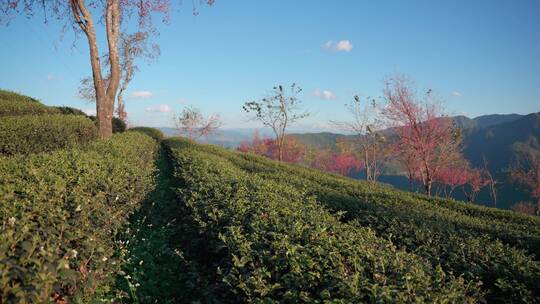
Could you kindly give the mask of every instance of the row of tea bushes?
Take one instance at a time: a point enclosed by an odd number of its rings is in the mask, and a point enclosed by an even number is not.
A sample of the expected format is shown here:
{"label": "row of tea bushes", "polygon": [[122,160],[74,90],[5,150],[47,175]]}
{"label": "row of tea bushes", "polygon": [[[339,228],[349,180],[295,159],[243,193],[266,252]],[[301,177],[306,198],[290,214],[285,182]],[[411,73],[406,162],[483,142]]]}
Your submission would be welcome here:
{"label": "row of tea bushes", "polygon": [[534,302],[540,298],[540,265],[535,258],[534,250],[540,236],[538,219],[506,211],[466,205],[451,201],[436,200],[371,183],[360,182],[306,168],[283,164],[253,155],[244,155],[211,146],[199,146],[200,150],[224,157],[246,172],[275,182],[292,186],[301,191],[314,195],[320,203],[336,211],[346,212],[345,219],[374,229],[379,236],[389,239],[397,246],[431,261],[432,265],[442,265],[443,269],[465,277],[470,280],[482,283],[487,297],[491,301]]}
{"label": "row of tea bushes", "polygon": [[106,289],[114,273],[119,266],[114,255],[116,246],[115,237],[125,224],[130,214],[136,209],[153,186],[154,159],[158,145],[153,139],[141,133],[129,132],[113,136],[110,140],[93,142],[86,146],[56,151],[48,154],[37,154],[0,159],[0,303],[88,303],[90,296],[97,291]]}
{"label": "row of tea bushes", "polygon": [[0,155],[30,154],[35,153],[47,152],[58,149],[73,147],[87,143],[95,139],[97,135],[97,130],[95,124],[91,120],[84,116],[76,115],[47,114],[45,115],[28,115],[20,116],[0,117]]}
{"label": "row of tea bushes", "polygon": [[291,182],[296,182],[298,186],[308,188],[320,194],[324,194],[329,191],[338,192],[341,199],[336,200],[336,204],[343,200],[347,201],[347,205],[352,204],[354,208],[370,210],[376,208],[387,210],[393,210],[409,217],[420,218],[437,226],[441,224],[463,232],[475,235],[486,235],[493,239],[499,239],[510,245],[526,250],[532,254],[540,252],[540,218],[520,214],[508,211],[445,200],[397,190],[380,184],[360,181],[331,174],[327,174],[314,169],[279,163],[256,155],[231,152],[211,146],[205,146],[204,149],[228,158],[249,172],[267,174],[271,177],[278,178],[278,174],[292,177]]}
{"label": "row of tea bushes", "polygon": [[133,127],[135,128],[130,128],[129,131],[134,131],[143,133],[151,137],[155,140],[159,142],[163,140],[165,137],[165,136],[162,131],[159,130],[159,129],[148,127]]}
{"label": "row of tea bushes", "polygon": [[33,98],[16,93],[4,90],[0,90],[0,117],[8,116],[27,115],[55,114],[62,113],[57,109],[50,107],[44,105],[37,100]]}
{"label": "row of tea bushes", "polygon": [[206,251],[199,254],[213,256],[217,289],[226,291],[221,300],[225,302],[275,302],[296,303],[300,302],[319,303],[323,302],[348,303],[373,302],[386,303],[405,302],[461,303],[476,302],[482,298],[475,286],[453,276],[416,255],[398,249],[389,241],[376,236],[372,229],[343,223],[335,216],[320,206],[313,197],[293,187],[255,175],[248,174],[221,156],[205,152],[200,146],[186,140],[170,139],[164,142],[169,154],[179,186],[177,190],[179,197],[191,211],[191,215],[208,241]]}
{"label": "row of tea bushes", "polygon": [[38,102],[13,100],[6,100],[0,99],[0,117],[12,116],[29,115],[55,114],[60,114],[61,112],[57,109],[50,107],[44,105]]}

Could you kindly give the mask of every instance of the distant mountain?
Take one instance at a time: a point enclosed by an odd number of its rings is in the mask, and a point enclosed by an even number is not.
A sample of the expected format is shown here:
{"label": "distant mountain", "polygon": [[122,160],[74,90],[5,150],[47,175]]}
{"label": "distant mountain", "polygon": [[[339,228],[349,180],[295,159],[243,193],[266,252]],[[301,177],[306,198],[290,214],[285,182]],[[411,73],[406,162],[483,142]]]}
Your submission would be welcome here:
{"label": "distant mountain", "polygon": [[449,117],[453,120],[453,121],[457,127],[464,130],[473,129],[475,128],[477,124],[475,120],[462,115],[458,116]]}
{"label": "distant mountain", "polygon": [[[464,130],[464,153],[474,166],[481,166],[484,155],[488,162],[490,170],[497,172],[508,167],[512,160],[512,153],[511,146],[516,142],[527,140],[531,136],[535,136],[540,140],[539,128],[540,122],[540,112],[527,115],[511,114],[498,114],[478,116],[472,119],[465,116],[456,116],[450,117],[458,126]],[[221,145],[230,148],[237,148],[243,140],[251,140],[257,131],[261,137],[269,137],[273,135],[266,129],[259,129],[237,128],[235,129],[221,129],[215,134],[201,140],[201,142]],[[305,145],[321,149],[334,149],[337,139],[352,136],[343,134],[327,132],[319,132],[317,133],[292,133],[288,135],[295,138]],[[173,136],[178,132],[173,128],[162,127],[161,130],[168,136]],[[392,132],[391,128],[385,132]]]}
{"label": "distant mountain", "polygon": [[492,126],[517,120],[523,117],[523,115],[515,114],[493,114],[491,115],[485,115],[477,117],[473,119],[476,128],[486,128]]}
{"label": "distant mountain", "polygon": [[[522,116],[514,120],[508,119],[512,117],[505,117],[506,122],[482,128],[477,128],[473,130],[464,138],[464,153],[466,158],[475,166],[481,166],[483,156],[487,159],[490,171],[497,172],[505,169],[511,164],[513,157],[512,146],[514,143],[526,141],[530,137],[535,137],[540,140],[540,112]],[[489,123],[495,120],[490,117],[484,116],[488,118],[480,120],[484,123]]]}
{"label": "distant mountain", "polygon": [[[464,141],[464,156],[476,167],[482,167],[484,156],[487,161],[489,170],[494,174],[501,183],[498,190],[499,203],[498,207],[508,208],[516,202],[529,200],[527,193],[521,189],[516,189],[516,185],[506,182],[507,176],[505,171],[512,163],[514,159],[512,148],[513,144],[525,141],[531,137],[536,137],[540,142],[540,112],[527,115],[510,114],[504,115],[497,114],[481,116],[471,119],[465,116],[457,116],[451,117],[457,126],[463,129]],[[351,136],[342,134],[320,132],[322,133],[290,134],[304,144],[318,148],[329,149],[335,148],[335,143],[338,138]],[[382,177],[381,181],[391,184],[399,188],[408,189],[408,182],[404,176],[391,175]],[[481,192],[477,200],[486,202],[490,201],[488,193]],[[456,193],[456,198],[463,199],[460,193]],[[393,132],[389,128],[386,132]]]}
{"label": "distant mountain", "polygon": [[322,132],[318,133],[307,133],[299,134],[297,133],[288,135],[294,138],[301,142],[302,144],[310,146],[321,149],[331,149],[335,147],[337,139],[345,137],[348,137],[348,135],[341,134],[328,132]]}
{"label": "distant mountain", "polygon": [[472,119],[462,115],[450,117],[454,122],[457,126],[464,130],[478,129],[485,128],[496,125],[508,122],[512,122],[524,116],[523,115],[515,114],[493,114],[491,115],[485,115],[476,117]]}

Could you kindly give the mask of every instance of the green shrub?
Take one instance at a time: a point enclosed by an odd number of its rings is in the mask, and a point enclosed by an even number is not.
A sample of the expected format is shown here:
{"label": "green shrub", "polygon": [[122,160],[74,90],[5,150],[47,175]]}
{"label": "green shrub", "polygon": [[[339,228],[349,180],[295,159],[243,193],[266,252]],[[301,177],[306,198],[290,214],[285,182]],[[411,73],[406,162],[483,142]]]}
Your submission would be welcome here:
{"label": "green shrub", "polygon": [[11,91],[3,90],[0,89],[0,100],[10,100],[22,102],[31,102],[38,103],[40,102],[36,99],[17,93]]}
{"label": "green shrub", "polygon": [[38,102],[32,102],[16,100],[5,100],[0,98],[0,117],[11,116],[30,115],[53,114],[59,114],[60,112],[59,110],[54,108],[48,107]]}
{"label": "green shrub", "polygon": [[127,127],[124,121],[123,122],[120,118],[114,117],[113,116],[112,125],[112,129],[113,133],[119,133],[124,132],[127,128]]}
{"label": "green shrub", "polygon": [[129,131],[141,132],[153,138],[157,141],[159,141],[163,140],[165,136],[164,135],[162,131],[158,129],[149,127],[133,127],[135,128],[130,128]]}
{"label": "green shrub", "polygon": [[153,185],[154,158],[157,146],[156,142],[147,136],[136,133],[123,133],[105,141],[96,141],[84,148],[57,151],[52,153],[0,159],[0,303],[90,303],[89,297],[97,290],[106,290],[113,274],[119,267],[114,253],[121,244],[115,243],[115,236],[124,226],[129,216],[140,204]]}
{"label": "green shrub", "polygon": [[61,113],[59,114],[70,115],[78,115],[87,116],[86,113],[85,113],[79,109],[67,106],[55,106],[54,109],[56,109]]}
{"label": "green shrub", "polygon": [[[117,117],[113,117],[112,122],[112,129],[113,133],[120,133],[124,132],[127,128],[126,124],[119,118]],[[88,116],[89,118],[97,124],[97,120],[96,116]]]}
{"label": "green shrub", "polygon": [[0,155],[8,155],[47,152],[57,149],[66,148],[86,143],[96,138],[96,128],[93,122],[87,118],[82,116],[56,114],[58,115],[41,115],[37,116],[33,115],[22,116],[4,117],[0,118]]}
{"label": "green shrub", "polygon": [[205,152],[192,142],[174,139],[165,141],[172,159],[176,177],[181,186],[177,189],[179,196],[191,211],[191,215],[207,241],[207,251],[199,254],[208,258],[215,270],[215,288],[222,291],[222,302],[259,302],[263,303],[282,302],[292,303],[307,302],[361,303],[366,302],[457,302],[462,303],[478,301],[480,297],[475,287],[428,263],[425,259],[396,248],[391,242],[376,236],[371,229],[342,223],[316,202],[313,197],[290,186],[244,172],[222,157]]}
{"label": "green shrub", "polygon": [[452,272],[473,281],[482,282],[488,301],[500,301],[504,299],[514,302],[533,302],[540,297],[540,266],[535,254],[540,236],[540,222],[536,218],[517,215],[511,212],[483,207],[467,205],[453,201],[435,199],[396,190],[373,183],[361,182],[307,168],[279,163],[265,158],[232,152],[212,146],[199,146],[199,150],[224,157],[246,172],[271,181],[292,186],[299,190],[315,196],[319,202],[335,211],[346,212],[344,220],[374,229],[379,236],[390,239],[398,247],[414,253],[428,260],[434,265],[441,265],[445,271]]}

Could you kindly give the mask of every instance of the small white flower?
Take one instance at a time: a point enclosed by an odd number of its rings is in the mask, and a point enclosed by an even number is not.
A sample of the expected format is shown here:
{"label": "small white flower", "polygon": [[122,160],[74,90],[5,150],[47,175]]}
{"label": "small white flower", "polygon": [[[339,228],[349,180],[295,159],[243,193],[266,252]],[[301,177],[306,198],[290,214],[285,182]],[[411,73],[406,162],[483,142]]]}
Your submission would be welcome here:
{"label": "small white flower", "polygon": [[74,258],[76,258],[78,254],[78,252],[77,251],[73,249],[71,252],[71,256]]}
{"label": "small white flower", "polygon": [[103,257],[102,260],[104,262],[105,262],[109,259],[107,257]]}
{"label": "small white flower", "polygon": [[80,212],[82,209],[83,208],[79,205],[78,205],[75,210],[76,212]]}
{"label": "small white flower", "polygon": [[139,263],[139,265],[142,265],[144,261],[142,259]]}
{"label": "small white flower", "polygon": [[133,286],[138,287],[141,285],[138,283],[137,283]]}
{"label": "small white flower", "polygon": [[10,217],[8,220],[8,222],[10,226],[14,226],[16,222],[16,218],[14,217]]}

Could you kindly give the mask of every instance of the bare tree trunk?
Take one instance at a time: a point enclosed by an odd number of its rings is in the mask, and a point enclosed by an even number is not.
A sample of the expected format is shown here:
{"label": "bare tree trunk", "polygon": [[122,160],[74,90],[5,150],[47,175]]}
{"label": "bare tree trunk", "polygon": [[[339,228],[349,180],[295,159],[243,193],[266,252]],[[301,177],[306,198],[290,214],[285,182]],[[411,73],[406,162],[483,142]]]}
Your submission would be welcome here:
{"label": "bare tree trunk", "polygon": [[409,185],[409,189],[412,193],[413,191],[413,176],[412,171],[409,167],[408,169],[408,173]]}
{"label": "bare tree trunk", "polygon": [[366,148],[364,151],[364,160],[366,168],[366,180],[371,180],[371,170],[369,162],[369,158],[368,151]]}
{"label": "bare tree trunk", "polygon": [[120,21],[120,15],[119,0],[108,0],[106,10],[106,20],[107,37],[109,49],[110,72],[111,78],[107,88],[105,87],[102,76],[100,59],[95,30],[92,16],[85,4],[84,0],[70,0],[70,4],[74,18],[77,23],[86,36],[89,44],[90,60],[94,85],[96,101],[97,122],[100,138],[108,138],[112,136],[112,120],[114,109],[114,102],[118,88],[120,74],[118,54],[118,41]]}
{"label": "bare tree trunk", "polygon": [[281,136],[281,137],[278,142],[278,160],[281,162],[283,158],[283,152],[284,140],[284,136]]}
{"label": "bare tree trunk", "polygon": [[427,166],[426,167],[426,175],[424,181],[425,190],[427,195],[430,196],[431,196],[432,186],[433,181],[431,176],[431,172],[429,170]]}
{"label": "bare tree trunk", "polygon": [[117,113],[119,118],[125,123],[127,123],[127,112],[126,114],[123,98],[123,93],[127,87],[127,83],[125,82],[123,82],[121,87],[118,93],[117,98]]}
{"label": "bare tree trunk", "polygon": [[431,196],[432,184],[432,182],[428,180],[426,180],[425,187],[425,191],[428,196]]}
{"label": "bare tree trunk", "polygon": [[119,0],[108,0],[107,4],[106,19],[106,27],[110,67],[110,80],[106,92],[106,98],[104,106],[101,108],[101,112],[98,112],[98,121],[100,137],[105,138],[112,136],[112,121],[114,110],[114,103],[119,86],[120,74],[118,47],[120,24],[120,13]]}

